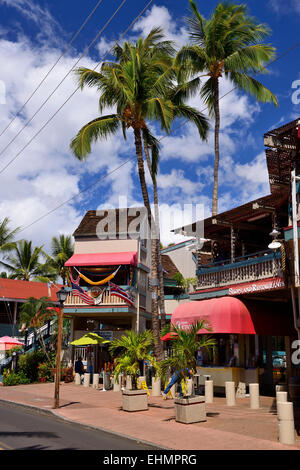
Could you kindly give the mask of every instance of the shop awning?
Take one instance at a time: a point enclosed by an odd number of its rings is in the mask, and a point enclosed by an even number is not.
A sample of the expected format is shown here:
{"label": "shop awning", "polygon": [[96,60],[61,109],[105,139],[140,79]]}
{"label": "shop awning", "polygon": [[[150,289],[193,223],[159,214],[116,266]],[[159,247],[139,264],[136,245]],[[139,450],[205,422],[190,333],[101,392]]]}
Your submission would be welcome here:
{"label": "shop awning", "polygon": [[[284,311],[281,305],[274,302],[254,301],[242,301],[234,297],[225,297],[211,299],[200,301],[192,301],[186,302],[178,306],[174,311],[171,318],[171,323],[177,325],[182,328],[186,328],[197,321],[202,319],[207,321],[210,325],[214,334],[252,334],[282,336],[288,336],[294,333],[292,315],[288,310],[288,305]],[[199,333],[211,333],[203,328]]]}
{"label": "shop awning", "polygon": [[94,266],[117,265],[130,265],[137,266],[137,252],[118,252],[116,253],[100,253],[78,254],[74,254],[65,264],[65,266]]}

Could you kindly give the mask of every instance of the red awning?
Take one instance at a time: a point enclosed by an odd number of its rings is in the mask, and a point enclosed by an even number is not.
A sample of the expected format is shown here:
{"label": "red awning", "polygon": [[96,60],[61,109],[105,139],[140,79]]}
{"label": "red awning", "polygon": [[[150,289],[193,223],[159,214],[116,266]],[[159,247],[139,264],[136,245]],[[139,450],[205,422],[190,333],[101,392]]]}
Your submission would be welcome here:
{"label": "red awning", "polygon": [[137,252],[119,252],[117,253],[103,253],[81,254],[74,254],[65,264],[65,266],[94,266],[117,265],[130,265],[137,266]]}
{"label": "red awning", "polygon": [[[198,301],[192,301],[184,303],[178,306],[172,314],[171,323],[182,328],[186,328],[197,321],[202,319],[207,321],[210,325],[214,334],[252,334],[282,336],[288,336],[294,333],[292,315],[287,306],[285,312],[282,308],[282,305],[275,302],[242,301],[234,297],[224,297]],[[210,333],[205,329],[201,329],[198,333]]]}
{"label": "red awning", "polygon": [[[251,334],[255,334],[254,326],[249,312],[245,305],[238,298],[224,297],[199,301],[192,301],[184,303],[178,306],[172,314],[171,323],[183,328],[187,327],[199,320],[205,320],[209,323],[213,333]],[[198,332],[201,333],[208,333],[207,329],[203,329]]]}

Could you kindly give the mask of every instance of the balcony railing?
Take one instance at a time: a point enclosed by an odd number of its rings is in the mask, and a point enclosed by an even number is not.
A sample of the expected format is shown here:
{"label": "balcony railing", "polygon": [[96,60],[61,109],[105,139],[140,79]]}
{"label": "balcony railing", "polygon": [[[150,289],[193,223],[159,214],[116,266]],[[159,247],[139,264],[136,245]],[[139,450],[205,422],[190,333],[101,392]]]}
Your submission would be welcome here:
{"label": "balcony railing", "polygon": [[[124,305],[128,306],[128,303],[124,300],[114,295],[111,295],[109,291],[105,291],[103,294],[102,299],[100,305]],[[68,295],[66,300],[64,304],[65,307],[76,306],[88,306],[88,304],[83,301],[80,297],[76,296],[74,296],[71,291]]]}
{"label": "balcony railing", "polygon": [[237,258],[235,263],[231,263],[230,260],[221,261],[207,265],[201,265],[197,271],[198,281],[197,289],[201,289],[217,287],[224,287],[230,285],[270,278],[278,276],[281,270],[281,252],[259,252],[239,258]]}

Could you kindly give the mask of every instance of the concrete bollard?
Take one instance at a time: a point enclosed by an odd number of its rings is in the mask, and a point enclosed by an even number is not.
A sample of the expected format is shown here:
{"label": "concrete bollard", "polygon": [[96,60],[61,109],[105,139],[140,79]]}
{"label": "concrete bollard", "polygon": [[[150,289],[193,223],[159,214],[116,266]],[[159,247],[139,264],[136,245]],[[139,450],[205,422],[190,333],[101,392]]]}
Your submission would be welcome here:
{"label": "concrete bollard", "polygon": [[128,375],[126,377],[126,390],[132,390],[132,377]]}
{"label": "concrete bollard", "polygon": [[152,393],[151,391],[152,396],[160,396],[161,394],[161,379],[159,378],[152,377]]}
{"label": "concrete bollard", "polygon": [[276,407],[278,403],[279,402],[287,402],[287,392],[285,391],[277,391],[276,394]]}
{"label": "concrete bollard", "polygon": [[250,408],[253,409],[259,409],[260,407],[259,387],[259,384],[257,383],[251,383],[250,385],[249,383],[250,402]]}
{"label": "concrete bollard", "polygon": [[236,405],[235,390],[235,382],[231,381],[227,381],[226,383],[225,381],[225,386],[226,398],[227,406],[234,406]]}
{"label": "concrete bollard", "polygon": [[81,385],[81,375],[78,373],[76,373],[75,376],[75,385]]}
{"label": "concrete bollard", "polygon": [[283,402],[277,401],[277,411],[279,434],[279,442],[283,444],[291,445],[295,444],[295,437],[294,420],[293,407],[293,403],[284,401]]}
{"label": "concrete bollard", "polygon": [[205,403],[213,403],[213,380],[206,380],[205,383]]}
{"label": "concrete bollard", "polygon": [[90,373],[85,373],[84,376],[84,384],[83,382],[84,387],[89,387],[90,385]]}
{"label": "concrete bollard", "polygon": [[97,373],[98,374],[93,374],[93,388],[98,389],[99,385],[99,374]]}

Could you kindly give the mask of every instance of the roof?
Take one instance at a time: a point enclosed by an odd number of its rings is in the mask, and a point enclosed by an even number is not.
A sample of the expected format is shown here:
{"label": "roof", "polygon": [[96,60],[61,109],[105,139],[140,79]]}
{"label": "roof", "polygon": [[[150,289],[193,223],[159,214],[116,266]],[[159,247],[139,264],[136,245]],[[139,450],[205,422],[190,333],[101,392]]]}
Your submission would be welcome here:
{"label": "roof", "polygon": [[[0,302],[2,298],[9,299],[22,300],[26,300],[30,297],[40,298],[44,296],[47,297],[49,296],[47,283],[28,281],[0,278]],[[51,295],[49,299],[53,302],[58,302],[56,292],[63,286],[59,285],[51,285],[50,289],[51,291]]]}
{"label": "roof", "polygon": [[162,254],[161,256],[163,271],[164,269],[164,277],[170,279],[172,279],[179,271],[176,266],[168,255],[166,255]]}
{"label": "roof", "polygon": [[105,210],[101,211],[91,210],[86,213],[79,225],[73,234],[74,238],[90,236],[96,236],[100,234],[117,233],[115,234],[134,233],[140,233],[140,222],[142,223],[147,217],[146,207],[138,207],[136,208],[128,208]]}

